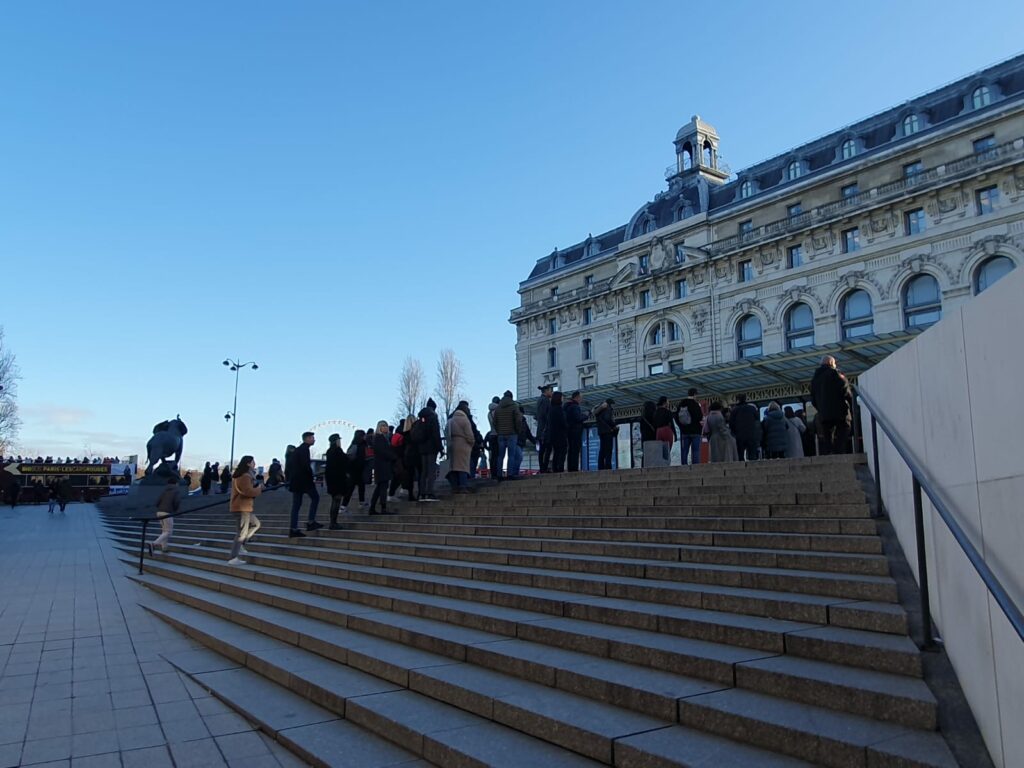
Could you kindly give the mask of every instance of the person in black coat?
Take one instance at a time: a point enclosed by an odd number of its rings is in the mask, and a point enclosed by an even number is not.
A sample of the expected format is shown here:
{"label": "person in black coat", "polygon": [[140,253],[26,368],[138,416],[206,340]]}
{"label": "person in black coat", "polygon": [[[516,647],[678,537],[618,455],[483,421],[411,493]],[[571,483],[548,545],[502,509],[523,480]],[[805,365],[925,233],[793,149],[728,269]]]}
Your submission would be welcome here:
{"label": "person in black coat", "polygon": [[212,470],[210,462],[206,462],[201,478],[200,485],[202,495],[208,495],[212,485]]}
{"label": "person in black coat", "polygon": [[228,487],[231,483],[232,477],[230,468],[226,465],[220,474],[220,486],[219,493],[224,494],[228,493]]}
{"label": "person in black coat", "polygon": [[[339,512],[343,510],[342,503],[343,499],[349,488],[350,477],[349,460],[347,454],[341,447],[341,437],[336,432],[329,437],[329,447],[326,453],[325,480],[328,494],[332,497],[330,512],[330,530],[338,530],[342,526],[337,522]],[[347,514],[347,508],[343,509]]]}
{"label": "person in black coat", "polygon": [[305,432],[302,436],[302,440],[290,457],[287,463],[288,480],[293,499],[290,521],[289,537],[301,537],[305,535],[298,527],[298,515],[305,494],[311,497],[306,530],[311,531],[324,527],[315,520],[319,497],[311,465],[310,448],[315,442],[314,432]]}
{"label": "person in black coat", "polygon": [[420,421],[424,422],[423,437],[417,444],[420,456],[419,501],[425,501],[436,500],[435,487],[438,457],[444,455],[439,419],[436,412],[437,405],[433,399],[429,398],[425,407],[419,412],[418,417]]}
{"label": "person in black coat", "polygon": [[739,394],[737,400],[737,405],[733,409],[730,416],[730,428],[736,440],[739,460],[757,460],[762,437],[760,411],[755,405],[747,403],[746,394]]}
{"label": "person in black coat", "polygon": [[552,446],[552,471],[557,473],[564,472],[568,443],[568,425],[563,404],[563,393],[555,392],[552,396],[548,416],[548,437]]}
{"label": "person in black coat", "polygon": [[847,452],[850,433],[852,396],[849,385],[844,375],[837,370],[835,358],[827,354],[814,374],[811,384],[811,400],[817,412],[815,421],[820,442],[820,451],[822,455]]}
{"label": "person in black coat", "polygon": [[388,514],[387,505],[388,488],[393,476],[393,470],[396,454],[391,444],[389,425],[384,421],[380,421],[377,426],[376,432],[373,438],[375,488],[370,502],[369,515],[377,514],[377,504],[379,500],[382,514]]}
{"label": "person in black coat", "polygon": [[569,401],[564,407],[565,416],[567,425],[568,472],[578,472],[580,467],[583,433],[583,426],[587,418],[587,414],[583,410],[581,406],[581,393],[577,391],[572,393]]}
{"label": "person in black coat", "polygon": [[341,505],[347,509],[354,491],[358,488],[358,497],[360,506],[366,506],[365,495],[366,436],[365,430],[356,430],[347,452],[350,480],[347,491]]}
{"label": "person in black coat", "polygon": [[538,387],[541,393],[537,400],[536,407],[536,418],[537,428],[536,435],[539,457],[539,472],[544,473],[549,472],[552,453],[551,445],[547,435],[548,414],[550,407],[550,403],[553,393],[553,386],[549,384],[544,384]]}

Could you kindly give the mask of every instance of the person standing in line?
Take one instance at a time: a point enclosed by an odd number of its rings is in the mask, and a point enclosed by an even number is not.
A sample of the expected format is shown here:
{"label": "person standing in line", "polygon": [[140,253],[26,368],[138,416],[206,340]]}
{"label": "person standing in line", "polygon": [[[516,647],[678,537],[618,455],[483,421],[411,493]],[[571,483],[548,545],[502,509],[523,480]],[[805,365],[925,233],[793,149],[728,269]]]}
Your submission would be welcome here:
{"label": "person standing in line", "polygon": [[232,545],[228,564],[237,566],[247,564],[240,556],[248,554],[244,545],[249,542],[260,528],[260,522],[254,513],[254,500],[263,492],[255,477],[255,463],[252,455],[244,455],[232,475],[232,484],[229,511],[238,514],[238,524],[237,533]]}
{"label": "person standing in line", "polygon": [[582,395],[578,390],[571,394],[569,402],[564,406],[565,415],[567,424],[568,458],[568,472],[576,472],[580,471],[583,434],[583,426],[587,418],[587,414],[583,410],[581,406]]}
{"label": "person standing in line", "polygon": [[267,487],[273,487],[281,484],[285,481],[284,472],[281,463],[277,458],[274,458],[271,463],[268,471],[267,480]]}
{"label": "person standing in line", "polygon": [[353,438],[347,450],[348,465],[350,477],[347,490],[342,501],[341,507],[347,511],[354,491],[358,488],[358,497],[361,508],[365,508],[367,504],[365,497],[364,467],[366,459],[366,435],[365,430],[355,430]]}
{"label": "person standing in line", "polygon": [[681,465],[685,466],[688,462],[692,465],[697,465],[701,463],[701,449],[704,415],[700,404],[696,399],[697,389],[690,387],[687,397],[681,400],[677,406],[675,413],[675,422],[679,426],[681,445]]}
{"label": "person standing in line", "polygon": [[220,477],[220,493],[224,494],[228,493],[232,478],[232,474],[229,467],[225,465]]}
{"label": "person standing in line", "polygon": [[206,461],[200,483],[201,491],[204,496],[209,494],[212,484],[212,468],[210,462]]}
{"label": "person standing in line", "polygon": [[675,441],[676,435],[674,425],[674,419],[667,396],[661,396],[657,403],[654,420],[654,424],[656,431],[656,440],[662,442],[663,446],[663,454],[665,461],[669,460],[671,449]]}
{"label": "person standing in line", "polygon": [[438,457],[444,457],[439,418],[436,411],[437,403],[429,397],[426,406],[419,412],[418,416],[425,426],[425,437],[419,444],[420,463],[419,502],[432,502],[437,501],[435,490]]}
{"label": "person standing in line", "polygon": [[498,438],[497,480],[502,480],[502,469],[505,465],[505,477],[509,479],[518,477],[517,452],[518,436],[522,414],[510,390],[506,390],[493,413],[494,428]]}
{"label": "person standing in line", "polygon": [[802,456],[807,457],[816,455],[815,436],[815,432],[812,424],[808,422],[806,410],[800,409],[796,411],[796,418],[801,422],[803,429],[801,430]]}
{"label": "person standing in line", "polygon": [[552,445],[552,472],[559,473],[564,472],[568,443],[568,427],[563,404],[563,393],[555,392],[552,397],[548,414],[548,435]]}
{"label": "person standing in line", "polygon": [[489,477],[496,480],[501,478],[501,466],[498,461],[499,455],[499,440],[494,428],[494,414],[500,402],[500,397],[494,396],[488,407],[487,421],[488,419],[489,430],[485,438],[487,446]]}
{"label": "person standing in line", "polygon": [[847,453],[851,426],[852,396],[850,388],[845,376],[837,370],[835,357],[827,355],[822,358],[821,364],[813,376],[811,384],[811,400],[817,412],[816,421],[821,455]]}
{"label": "person standing in line", "polygon": [[180,508],[180,495],[175,477],[169,477],[166,485],[157,501],[157,515],[161,528],[161,533],[148,547],[150,558],[154,553],[154,547],[159,547],[162,553],[167,552],[167,545],[173,532],[174,520],[172,515],[178,512]]}
{"label": "person standing in line", "polygon": [[758,452],[761,441],[761,421],[758,408],[754,405],[747,402],[746,394],[738,394],[737,403],[730,416],[730,427],[736,441],[739,460],[753,461],[758,459]]}
{"label": "person standing in line", "polygon": [[772,401],[769,405],[762,423],[762,431],[765,454],[766,458],[771,459],[784,458],[789,444],[789,432],[795,432],[784,415],[779,403]]}
{"label": "person standing in line", "polygon": [[539,457],[539,473],[546,473],[550,471],[550,464],[552,452],[547,433],[548,415],[554,386],[549,383],[538,386],[541,393],[536,402],[536,413],[537,429],[536,434]]}
{"label": "person standing in line", "polygon": [[300,443],[290,457],[288,479],[293,501],[291,510],[289,538],[306,536],[298,527],[298,515],[305,495],[311,497],[306,528],[307,531],[314,531],[323,527],[315,518],[320,496],[315,485],[315,480],[311,465],[310,448],[315,442],[314,432],[304,432]]}
{"label": "person standing in line", "polygon": [[803,438],[806,428],[802,420],[796,416],[792,406],[785,406],[783,410],[785,417],[789,423],[791,428],[787,433],[788,442],[785,454],[785,458],[804,458],[803,445]]}
{"label": "person standing in line", "polygon": [[375,455],[374,446],[376,431],[376,426],[371,426],[365,431],[366,437],[365,461],[363,471],[363,483],[367,486],[373,487],[373,483],[375,463]]}
{"label": "person standing in line", "polygon": [[[657,431],[654,425],[657,412],[657,407],[653,401],[648,400],[644,402],[641,409],[640,422],[640,427],[641,443],[645,451],[648,444],[652,443],[657,441],[656,435]],[[643,466],[650,466],[653,461],[653,457],[648,457],[645,452],[643,459]],[[661,451],[663,455],[663,447]]]}
{"label": "person standing in line", "polygon": [[598,470],[612,469],[612,457],[615,438],[618,433],[618,426],[615,422],[613,409],[614,399],[609,398],[596,408],[594,413],[597,426],[599,441],[598,464]]}
{"label": "person standing in line", "polygon": [[448,422],[449,442],[449,453],[451,461],[451,470],[454,474],[454,493],[469,493],[468,484],[473,446],[475,441],[473,429],[470,418],[469,406],[467,401],[460,401]]}
{"label": "person standing in line", "polygon": [[710,462],[716,462],[738,461],[738,454],[736,441],[731,432],[728,422],[723,411],[722,403],[718,401],[712,401],[706,422],[708,431],[709,451]]}
{"label": "person standing in line", "polygon": [[395,458],[395,452],[391,445],[389,422],[383,421],[378,422],[373,440],[374,460],[374,477],[375,485],[369,508],[369,515],[377,514],[377,503],[380,502],[381,514],[388,514],[387,503],[388,488],[392,478]]}
{"label": "person standing in line", "polygon": [[329,436],[329,447],[326,453],[325,474],[325,480],[327,491],[331,498],[329,530],[338,530],[342,528],[338,521],[339,511],[347,516],[348,512],[347,507],[342,504],[343,499],[348,491],[350,472],[348,456],[341,446],[341,436],[336,433]]}

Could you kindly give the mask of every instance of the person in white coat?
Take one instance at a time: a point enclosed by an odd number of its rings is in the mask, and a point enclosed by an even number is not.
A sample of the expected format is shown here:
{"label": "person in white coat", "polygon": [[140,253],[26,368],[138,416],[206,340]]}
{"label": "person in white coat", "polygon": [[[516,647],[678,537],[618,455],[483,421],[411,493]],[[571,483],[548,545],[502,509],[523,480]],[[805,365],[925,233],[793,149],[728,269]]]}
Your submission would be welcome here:
{"label": "person in white coat", "polygon": [[802,434],[806,431],[806,426],[802,420],[796,416],[792,406],[785,406],[784,411],[784,415],[792,427],[787,433],[788,444],[785,454],[785,458],[804,458],[804,454],[802,440]]}

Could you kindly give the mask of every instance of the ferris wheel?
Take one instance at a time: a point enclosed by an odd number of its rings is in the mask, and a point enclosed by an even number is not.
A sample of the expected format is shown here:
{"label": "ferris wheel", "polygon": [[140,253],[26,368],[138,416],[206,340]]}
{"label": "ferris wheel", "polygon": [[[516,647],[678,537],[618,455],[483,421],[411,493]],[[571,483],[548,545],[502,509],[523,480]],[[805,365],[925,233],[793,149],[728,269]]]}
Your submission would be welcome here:
{"label": "ferris wheel", "polygon": [[324,429],[330,428],[339,433],[342,437],[342,443],[350,441],[354,433],[359,427],[351,421],[343,419],[333,419],[320,422],[311,427],[306,431],[317,432]]}

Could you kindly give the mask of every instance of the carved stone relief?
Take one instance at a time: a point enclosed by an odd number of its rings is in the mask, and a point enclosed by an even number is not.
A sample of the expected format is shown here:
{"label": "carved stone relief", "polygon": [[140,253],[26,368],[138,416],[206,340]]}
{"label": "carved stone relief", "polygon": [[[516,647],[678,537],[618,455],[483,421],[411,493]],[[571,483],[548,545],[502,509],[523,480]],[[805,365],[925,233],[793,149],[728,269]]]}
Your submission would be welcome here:
{"label": "carved stone relief", "polygon": [[629,352],[633,350],[634,332],[631,327],[627,327],[620,330],[619,339],[620,337],[620,347],[625,352]]}

